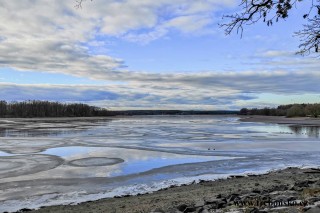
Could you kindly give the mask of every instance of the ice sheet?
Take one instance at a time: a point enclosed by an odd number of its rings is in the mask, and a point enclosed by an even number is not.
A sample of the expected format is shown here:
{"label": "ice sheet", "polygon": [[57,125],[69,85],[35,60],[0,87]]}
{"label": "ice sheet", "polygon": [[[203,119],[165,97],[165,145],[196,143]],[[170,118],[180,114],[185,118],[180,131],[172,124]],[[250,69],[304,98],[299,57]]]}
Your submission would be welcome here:
{"label": "ice sheet", "polygon": [[133,194],[154,191],[167,186],[186,183],[201,179],[214,179],[236,174],[255,173],[292,166],[315,166],[320,164],[319,127],[315,126],[296,126],[258,123],[242,123],[236,117],[228,116],[135,116],[133,117],[108,119],[84,118],[70,119],[66,118],[54,119],[0,119],[0,211],[13,211],[26,207],[38,207],[45,205],[75,203],[83,201],[125,194]]}

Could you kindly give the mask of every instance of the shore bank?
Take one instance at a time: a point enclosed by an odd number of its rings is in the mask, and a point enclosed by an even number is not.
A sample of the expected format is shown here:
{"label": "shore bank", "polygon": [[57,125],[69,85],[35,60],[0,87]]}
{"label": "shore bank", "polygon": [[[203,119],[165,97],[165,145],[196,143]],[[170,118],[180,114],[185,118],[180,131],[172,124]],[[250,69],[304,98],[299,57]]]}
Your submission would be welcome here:
{"label": "shore bank", "polygon": [[247,122],[256,122],[271,123],[284,124],[303,125],[314,126],[312,125],[319,126],[320,126],[320,118],[302,117],[295,117],[289,118],[282,116],[268,116],[250,115],[246,116],[242,115],[243,116],[238,116],[240,117],[240,121]]}
{"label": "shore bank", "polygon": [[76,205],[56,206],[45,207],[30,212],[45,213],[68,213],[89,212],[98,213],[155,212],[197,212],[201,213],[216,212],[303,212],[311,213],[314,212],[320,212],[320,169],[310,169],[289,168],[282,170],[269,172],[268,174],[258,175],[237,176],[226,179],[211,181],[202,181],[190,185],[180,186],[174,186],[149,194],[134,196],[126,196],[119,198],[109,198],[96,201],[87,202]]}

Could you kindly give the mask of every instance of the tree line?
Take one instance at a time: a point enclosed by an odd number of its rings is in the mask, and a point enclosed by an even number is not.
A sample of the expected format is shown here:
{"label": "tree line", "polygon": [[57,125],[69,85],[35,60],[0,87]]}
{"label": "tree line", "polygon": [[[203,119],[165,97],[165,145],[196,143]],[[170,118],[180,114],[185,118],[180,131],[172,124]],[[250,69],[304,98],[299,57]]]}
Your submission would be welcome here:
{"label": "tree line", "polygon": [[103,108],[96,107],[81,103],[64,103],[44,101],[31,100],[33,101],[12,102],[0,101],[0,117],[81,117],[100,116],[104,116],[109,115],[109,111]]}
{"label": "tree line", "polygon": [[258,115],[273,116],[277,116],[298,117],[305,117],[307,116],[316,118],[320,116],[320,104],[289,104],[287,105],[281,105],[275,108],[268,108],[268,107],[260,109],[256,108],[249,109],[247,108],[242,108],[240,111],[240,115]]}
{"label": "tree line", "polygon": [[115,116],[119,115],[122,116],[145,115],[213,115],[234,114],[238,114],[240,111],[215,110],[217,111],[204,111],[182,110],[131,110],[113,111],[98,107],[90,106],[86,104],[80,103],[65,103],[45,101],[32,100],[19,102],[8,102],[0,100],[0,117],[19,117],[23,118],[40,117],[81,117],[104,116]]}

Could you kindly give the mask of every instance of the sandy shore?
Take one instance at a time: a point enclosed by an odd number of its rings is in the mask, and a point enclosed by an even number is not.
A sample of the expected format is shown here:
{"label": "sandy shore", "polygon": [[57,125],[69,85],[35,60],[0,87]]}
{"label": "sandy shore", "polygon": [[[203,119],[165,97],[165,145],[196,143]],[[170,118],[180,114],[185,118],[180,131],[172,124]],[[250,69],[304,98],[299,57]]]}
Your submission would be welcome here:
{"label": "sandy shore", "polygon": [[320,212],[320,169],[308,169],[288,168],[280,171],[273,171],[267,174],[261,175],[238,176],[227,179],[212,181],[201,181],[200,183],[177,187],[173,187],[150,194],[117,198],[112,198],[82,203],[77,205],[59,206],[55,206],[45,207],[32,212],[44,213],[57,212],[75,213],[84,212],[104,213],[147,212],[197,212],[201,213],[214,212],[305,212],[309,213],[316,212]]}
{"label": "sandy shore", "polygon": [[299,117],[289,118],[282,116],[261,116],[255,115],[253,116],[238,116],[240,117],[240,121],[247,122],[256,122],[271,123],[284,124],[303,125],[313,125],[320,126],[320,118],[303,117]]}

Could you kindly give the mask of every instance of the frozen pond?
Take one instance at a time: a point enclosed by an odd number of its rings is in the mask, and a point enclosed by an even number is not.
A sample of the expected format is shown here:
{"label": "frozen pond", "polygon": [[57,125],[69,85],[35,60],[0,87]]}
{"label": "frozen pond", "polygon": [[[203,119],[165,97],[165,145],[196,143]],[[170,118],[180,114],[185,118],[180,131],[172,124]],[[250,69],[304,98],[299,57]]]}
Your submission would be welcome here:
{"label": "frozen pond", "polygon": [[227,116],[135,116],[129,117],[108,119],[104,118],[50,119],[0,119],[0,212],[7,211],[14,211],[25,207],[34,208],[45,205],[66,204],[119,195],[142,193],[152,191],[175,184],[189,183],[195,180],[220,178],[235,174],[258,173],[290,166],[318,166],[320,162],[320,128],[315,126],[280,125],[274,124],[240,122],[237,117]]}

